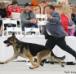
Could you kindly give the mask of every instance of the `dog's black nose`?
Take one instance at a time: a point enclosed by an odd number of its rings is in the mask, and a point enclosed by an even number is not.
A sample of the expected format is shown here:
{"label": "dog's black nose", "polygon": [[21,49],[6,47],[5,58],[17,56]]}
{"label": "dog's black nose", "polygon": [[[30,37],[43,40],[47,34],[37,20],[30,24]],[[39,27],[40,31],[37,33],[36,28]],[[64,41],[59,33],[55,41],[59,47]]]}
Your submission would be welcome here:
{"label": "dog's black nose", "polygon": [[4,43],[7,43],[7,41],[4,41]]}

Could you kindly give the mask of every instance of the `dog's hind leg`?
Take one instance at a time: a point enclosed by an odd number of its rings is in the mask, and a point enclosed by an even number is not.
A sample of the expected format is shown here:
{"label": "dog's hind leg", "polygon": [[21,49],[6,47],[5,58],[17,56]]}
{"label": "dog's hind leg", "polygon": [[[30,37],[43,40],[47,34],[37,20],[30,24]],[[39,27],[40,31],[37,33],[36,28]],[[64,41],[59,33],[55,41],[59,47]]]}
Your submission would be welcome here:
{"label": "dog's hind leg", "polygon": [[64,61],[59,59],[58,61],[62,68],[63,66],[64,68]]}
{"label": "dog's hind leg", "polygon": [[63,59],[57,58],[54,56],[50,56],[53,58],[50,60],[54,62],[52,63],[57,63],[61,65],[63,68],[64,66],[64,60],[65,56]]}
{"label": "dog's hind leg", "polygon": [[46,61],[46,59],[45,59],[41,61],[40,65],[43,66],[44,66],[44,64]]}
{"label": "dog's hind leg", "polygon": [[36,57],[37,61],[36,66],[39,67],[41,65],[43,65],[42,62],[43,61],[47,59],[48,57],[49,55],[50,57],[49,53],[51,53],[47,50],[43,50],[45,51],[42,51],[37,54],[37,59]]}

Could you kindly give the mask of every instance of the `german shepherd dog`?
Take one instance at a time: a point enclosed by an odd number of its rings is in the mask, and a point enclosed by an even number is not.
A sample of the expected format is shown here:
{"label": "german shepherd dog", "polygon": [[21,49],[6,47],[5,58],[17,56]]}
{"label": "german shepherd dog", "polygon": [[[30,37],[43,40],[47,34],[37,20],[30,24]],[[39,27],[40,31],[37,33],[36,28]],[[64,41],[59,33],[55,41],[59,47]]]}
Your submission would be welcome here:
{"label": "german shepherd dog", "polygon": [[[30,68],[33,69],[39,67],[43,60],[47,59],[50,55],[51,56],[51,51],[51,50],[42,45],[36,44],[31,43],[23,42],[17,39],[14,33],[13,33],[11,37],[10,37],[6,40],[3,42],[8,45],[7,46],[13,45],[11,46],[13,46],[14,54],[12,58],[8,60],[7,59],[4,63],[3,61],[2,64],[8,63],[9,61],[13,60],[19,56],[26,58],[28,58],[32,65]],[[52,55],[53,56],[57,58],[58,61],[58,59],[62,60],[66,57],[63,56],[62,58],[57,57],[54,55]],[[60,63],[62,62],[60,61],[59,61]]]}

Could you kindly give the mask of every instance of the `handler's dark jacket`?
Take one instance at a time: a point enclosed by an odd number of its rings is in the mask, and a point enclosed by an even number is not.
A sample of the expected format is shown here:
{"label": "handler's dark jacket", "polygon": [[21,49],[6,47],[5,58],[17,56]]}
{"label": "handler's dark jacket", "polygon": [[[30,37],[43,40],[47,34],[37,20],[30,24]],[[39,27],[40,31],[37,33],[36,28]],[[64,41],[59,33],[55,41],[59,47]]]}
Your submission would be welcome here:
{"label": "handler's dark jacket", "polygon": [[46,26],[46,31],[48,35],[56,37],[62,37],[66,36],[66,33],[63,28],[60,22],[60,17],[58,13],[56,12],[54,12],[50,15],[54,18],[52,19],[48,19],[48,22]]}

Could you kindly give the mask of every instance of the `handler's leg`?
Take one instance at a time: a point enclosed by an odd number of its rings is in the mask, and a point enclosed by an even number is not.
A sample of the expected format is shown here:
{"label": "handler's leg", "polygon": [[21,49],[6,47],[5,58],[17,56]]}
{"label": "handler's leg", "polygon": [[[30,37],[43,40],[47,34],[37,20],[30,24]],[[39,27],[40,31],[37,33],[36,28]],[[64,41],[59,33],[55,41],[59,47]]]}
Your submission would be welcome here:
{"label": "handler's leg", "polygon": [[54,37],[50,37],[47,41],[45,46],[47,46],[45,47],[51,50],[53,49],[56,43],[56,39]]}
{"label": "handler's leg", "polygon": [[63,38],[58,38],[57,45],[65,51],[69,53],[75,57],[76,59],[76,52],[66,44],[65,39],[65,37],[61,37]]}

